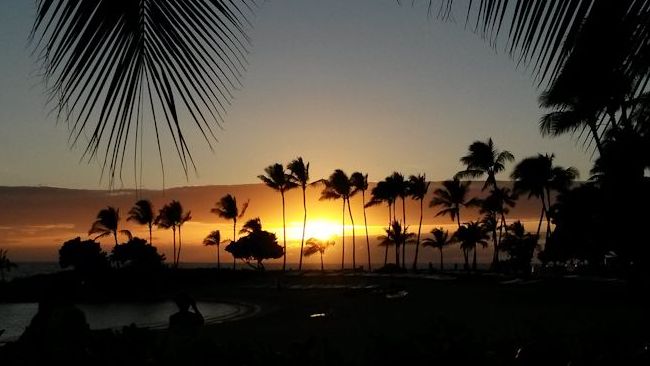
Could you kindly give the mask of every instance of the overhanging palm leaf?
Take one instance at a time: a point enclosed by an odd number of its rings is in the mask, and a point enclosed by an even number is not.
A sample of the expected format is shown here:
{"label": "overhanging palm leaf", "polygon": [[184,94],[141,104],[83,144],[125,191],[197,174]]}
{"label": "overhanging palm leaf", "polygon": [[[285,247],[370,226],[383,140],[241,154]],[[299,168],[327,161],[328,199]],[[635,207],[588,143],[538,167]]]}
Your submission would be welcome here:
{"label": "overhanging palm leaf", "polygon": [[254,0],[227,1],[223,0],[198,0],[190,1],[168,0],[38,0],[36,17],[31,34],[41,64],[43,76],[59,118],[70,123],[70,142],[75,146],[80,138],[91,134],[82,156],[89,159],[103,154],[103,169],[107,169],[112,184],[115,172],[122,170],[127,143],[140,144],[144,112],[150,113],[162,163],[161,142],[159,136],[161,126],[166,124],[186,175],[193,159],[183,131],[181,112],[187,113],[208,143],[215,140],[214,127],[219,124],[245,69],[248,40],[245,30]]}

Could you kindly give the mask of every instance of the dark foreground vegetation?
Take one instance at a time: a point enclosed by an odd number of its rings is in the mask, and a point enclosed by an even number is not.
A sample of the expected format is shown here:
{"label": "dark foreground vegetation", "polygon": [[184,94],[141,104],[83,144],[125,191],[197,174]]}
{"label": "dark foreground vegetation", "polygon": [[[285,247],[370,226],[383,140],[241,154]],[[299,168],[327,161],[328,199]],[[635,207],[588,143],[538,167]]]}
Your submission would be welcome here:
{"label": "dark foreground vegetation", "polygon": [[3,365],[49,363],[118,365],[125,364],[227,364],[232,365],[295,364],[322,365],[394,364],[402,361],[413,365],[448,364],[523,365],[645,365],[649,360],[650,337],[647,332],[650,320],[646,310],[649,304],[642,294],[648,291],[641,284],[587,277],[547,276],[526,280],[487,274],[437,274],[428,277],[408,274],[378,275],[309,272],[293,273],[199,269],[187,270],[162,269],[154,275],[143,276],[119,270],[106,277],[82,280],[72,271],[17,280],[0,285],[0,301],[38,301],[53,294],[66,303],[117,301],[146,301],[170,299],[179,292],[189,292],[196,300],[253,303],[259,306],[260,312],[248,318],[205,326],[199,335],[187,343],[172,345],[167,331],[128,327],[122,329],[89,331],[81,338],[67,327],[65,332],[56,332],[55,339],[42,344],[14,342],[0,348]]}

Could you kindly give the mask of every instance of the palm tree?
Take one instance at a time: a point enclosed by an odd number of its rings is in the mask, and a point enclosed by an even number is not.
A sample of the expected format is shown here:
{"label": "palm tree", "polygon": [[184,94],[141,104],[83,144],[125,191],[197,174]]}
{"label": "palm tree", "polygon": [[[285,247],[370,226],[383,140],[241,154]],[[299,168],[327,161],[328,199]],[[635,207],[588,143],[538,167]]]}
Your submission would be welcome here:
{"label": "palm tree", "polygon": [[5,280],[5,272],[10,272],[12,269],[17,267],[17,265],[11,261],[9,260],[8,255],[7,256],[8,251],[4,249],[0,249],[0,281],[4,282]]}
{"label": "palm tree", "polygon": [[454,235],[456,240],[461,244],[465,260],[465,269],[468,270],[469,266],[468,262],[469,252],[473,251],[473,257],[472,268],[475,272],[477,265],[476,261],[477,259],[476,246],[479,245],[486,247],[488,244],[487,239],[489,238],[484,228],[479,222],[473,221],[460,226]]}
{"label": "palm tree", "polygon": [[492,235],[494,243],[494,250],[492,264],[491,263],[492,269],[496,269],[499,261],[498,248],[503,232],[503,230],[507,225],[505,217],[509,212],[510,208],[515,206],[517,198],[515,194],[512,194],[509,188],[503,187],[499,188],[492,188],[489,195],[485,199],[479,200],[480,207],[478,212],[485,215],[483,222],[489,226],[492,230]]}
{"label": "palm tree", "polygon": [[442,271],[444,270],[443,257],[443,248],[453,243],[453,237],[449,238],[449,232],[440,228],[435,228],[431,230],[432,238],[425,238],[422,245],[431,247],[439,250],[440,258],[440,270]]}
{"label": "palm tree", "polygon": [[302,253],[306,258],[314,254],[319,253],[320,255],[321,271],[324,271],[323,255],[327,248],[335,245],[335,241],[325,241],[319,240],[315,238],[310,238],[306,241],[307,246]]}
{"label": "palm tree", "polygon": [[241,234],[249,234],[262,231],[262,226],[261,221],[259,217],[255,217],[257,218],[250,219],[246,221],[242,227],[239,232]]}
{"label": "palm tree", "polygon": [[143,199],[136,202],[129,212],[129,217],[128,215],[127,221],[134,221],[141,225],[147,225],[149,232],[149,243],[153,245],[152,238],[152,228],[154,224],[155,216],[152,203],[148,200]]}
{"label": "palm tree", "polygon": [[92,239],[94,240],[106,236],[113,235],[115,241],[115,245],[118,245],[117,235],[118,229],[118,224],[120,219],[119,214],[119,210],[113,207],[109,206],[108,207],[99,211],[97,215],[96,219],[93,223],[88,233],[88,235],[99,234]]}
{"label": "palm tree", "polygon": [[[234,242],[237,240],[236,235],[236,228],[237,220],[242,217],[245,213],[249,205],[249,201],[245,202],[240,211],[239,206],[238,208],[236,197],[230,194],[228,194],[220,198],[219,202],[216,203],[216,207],[211,209],[211,213],[218,215],[218,217],[223,218],[229,220],[233,220],[233,237],[232,241]],[[236,259],[233,255],[233,270],[237,269],[236,268]]]}
{"label": "palm tree", "polygon": [[365,191],[368,189],[368,174],[363,174],[359,172],[353,172],[350,178],[351,184],[355,192],[361,192],[362,196],[363,211],[365,231],[367,246],[368,271],[372,271],[371,266],[371,261],[370,246],[368,230],[366,211]]}
{"label": "palm tree", "polygon": [[460,212],[461,207],[471,207],[478,204],[478,200],[474,198],[468,200],[467,195],[469,191],[470,182],[461,182],[457,177],[452,180],[447,180],[442,182],[443,188],[439,188],[434,191],[434,196],[428,207],[433,207],[442,206],[443,208],[437,212],[436,217],[440,216],[449,215],[452,221],[456,221],[459,228],[461,227]]}
{"label": "palm tree", "polygon": [[282,202],[283,233],[283,246],[284,250],[282,271],[285,271],[286,267],[286,226],[285,203],[285,192],[298,186],[292,179],[290,175],[286,173],[282,164],[276,163],[265,168],[266,175],[260,175],[257,177],[265,183],[268,186],[281,194]]}
{"label": "palm tree", "polygon": [[[346,173],[339,169],[336,169],[329,177],[327,180],[323,180],[319,181],[325,186],[321,192],[320,200],[342,199],[343,206],[342,207],[342,256],[341,269],[345,269],[345,211],[346,205],[352,192],[352,187],[351,182]],[[353,268],[355,268],[354,245],[354,224],[352,220],[353,232]],[[352,218],[351,211],[350,212],[351,219]]]}
{"label": "palm tree", "polygon": [[[288,163],[287,167],[291,173],[290,177],[292,181],[298,185],[302,188],[303,204],[304,215],[303,222],[303,227],[302,231],[300,252],[303,253],[304,242],[305,240],[305,233],[307,218],[306,192],[306,188],[309,183],[309,168],[310,164],[308,163],[305,164],[301,156]],[[299,272],[302,268],[302,254],[299,260]]]}
{"label": "palm tree", "polygon": [[550,196],[552,191],[562,191],[568,188],[571,184],[578,176],[578,172],[574,167],[565,168],[558,166],[553,166],[554,155],[547,155],[538,154],[537,156],[529,157],[524,159],[517,164],[513,170],[511,177],[514,181],[514,190],[516,194],[524,193],[528,193],[528,197],[534,197],[539,198],[542,204],[542,208],[536,235],[539,237],[542,222],[545,216],[547,220],[547,238],[550,233],[550,221],[549,210],[551,205]]}
{"label": "palm tree", "polygon": [[[179,201],[173,200],[173,201],[163,206],[160,210],[158,215],[155,220],[155,224],[159,227],[165,229],[172,228],[173,234],[173,265],[177,268],[180,262],[180,256],[182,247],[181,228],[184,223],[191,220],[191,212],[184,212],[182,205]],[[178,229],[178,249],[176,246],[176,229]]]}
{"label": "palm tree", "polygon": [[[210,147],[216,140],[214,129],[220,125],[235,90],[241,85],[240,80],[245,69],[249,40],[245,32],[254,1],[248,0],[234,2],[199,0],[188,2],[164,1],[138,1],[119,3],[109,0],[81,0],[72,2],[62,1],[38,1],[35,20],[30,38],[34,39],[43,77],[58,111],[58,117],[70,123],[70,139],[75,142],[83,135],[91,134],[83,156],[102,155],[112,184],[116,170],[120,170],[129,135],[140,130],[143,120],[140,111],[150,111],[162,164],[158,124],[167,125],[185,173],[192,167],[193,161],[182,124],[183,116],[179,113],[184,109]],[[103,143],[107,145],[105,153],[96,154]],[[89,122],[89,116],[97,116],[94,123]],[[139,142],[136,137],[136,155]]]}
{"label": "palm tree", "polygon": [[408,183],[408,194],[415,200],[420,201],[420,217],[418,227],[417,239],[415,243],[416,246],[414,259],[412,267],[414,271],[417,269],[417,264],[419,251],[421,230],[423,218],[423,205],[424,199],[429,190],[430,182],[426,182],[426,174],[420,175],[410,175]]}
{"label": "palm tree", "polygon": [[400,247],[412,242],[413,242],[414,233],[409,233],[407,227],[403,227],[398,221],[393,221],[388,228],[384,229],[386,234],[378,237],[380,241],[379,246],[395,246],[395,264],[398,268],[401,266],[400,259]]}
{"label": "palm tree", "polygon": [[[403,219],[402,224],[405,228],[407,224],[406,217],[405,200],[408,195],[408,183],[402,174],[397,172],[393,172],[393,174],[387,177],[386,180],[391,190],[392,195],[401,198],[402,204],[402,209]],[[406,268],[405,261],[405,245],[402,248],[402,267]]]}
{"label": "palm tree", "polygon": [[219,230],[213,230],[209,235],[204,238],[203,243],[206,246],[216,246],[217,258],[217,268],[219,271],[220,267],[220,253],[221,235]]}
{"label": "palm tree", "polygon": [[460,179],[467,178],[479,178],[486,174],[487,177],[482,189],[484,190],[489,187],[497,188],[496,175],[505,169],[505,163],[513,161],[515,157],[508,151],[500,151],[494,147],[493,139],[489,138],[486,142],[478,141],[473,142],[469,147],[469,153],[459,160],[466,166],[466,169],[457,173],[455,177]]}
{"label": "palm tree", "polygon": [[[379,182],[371,191],[371,199],[368,203],[364,205],[364,209],[365,208],[380,204],[384,201],[387,205],[388,211],[388,227],[390,227],[392,223],[393,219],[393,210],[396,197],[394,190],[392,190],[388,181],[384,180]],[[387,264],[388,258],[388,246],[385,246],[384,266],[388,265]]]}

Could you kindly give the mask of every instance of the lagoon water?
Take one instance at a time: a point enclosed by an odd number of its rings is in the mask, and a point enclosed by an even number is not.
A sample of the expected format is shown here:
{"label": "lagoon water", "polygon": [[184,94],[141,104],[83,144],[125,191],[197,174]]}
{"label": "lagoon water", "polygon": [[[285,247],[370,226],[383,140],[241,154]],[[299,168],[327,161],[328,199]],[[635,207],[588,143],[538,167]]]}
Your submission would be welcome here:
{"label": "lagoon water", "polygon": [[[177,311],[176,305],[171,302],[159,302],[157,303],[117,303],[95,304],[82,304],[76,305],[86,314],[86,319],[91,329],[117,328],[133,324],[143,327],[158,328],[166,328],[170,315]],[[0,308],[0,330],[6,330],[0,337],[0,343],[15,339],[20,336],[38,310],[38,303],[1,303]],[[236,304],[208,302],[198,302],[197,306],[208,324],[227,320],[243,313],[244,307]]]}

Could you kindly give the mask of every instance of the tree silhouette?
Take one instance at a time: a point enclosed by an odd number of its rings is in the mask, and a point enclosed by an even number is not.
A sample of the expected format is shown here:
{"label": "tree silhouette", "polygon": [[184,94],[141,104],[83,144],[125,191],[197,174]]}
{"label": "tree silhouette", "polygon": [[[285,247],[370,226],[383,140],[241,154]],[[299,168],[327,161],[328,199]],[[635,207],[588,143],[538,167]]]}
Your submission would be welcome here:
{"label": "tree silhouette", "polygon": [[320,255],[321,271],[324,271],[323,255],[328,247],[336,245],[334,241],[325,241],[314,238],[309,238],[306,243],[306,248],[304,248],[303,254],[306,258],[319,252]]}
{"label": "tree silhouette", "polygon": [[283,247],[284,253],[282,270],[286,271],[286,224],[285,201],[285,192],[298,186],[295,182],[293,182],[290,175],[286,173],[282,164],[276,163],[265,168],[266,175],[259,175],[258,178],[269,187],[281,194],[282,202],[283,232]]}
{"label": "tree silhouette", "polygon": [[[309,163],[304,163],[302,157],[298,157],[289,163],[287,167],[291,174],[290,177],[294,183],[301,187],[302,190],[304,215],[303,220],[303,227],[302,231],[300,252],[303,253],[305,238],[305,233],[307,218],[306,189],[309,182]],[[302,270],[302,254],[299,259],[299,266],[298,270]]]}
{"label": "tree silhouette", "polygon": [[386,234],[378,237],[380,241],[379,246],[395,246],[395,265],[400,268],[400,247],[404,246],[408,243],[413,242],[414,233],[409,233],[407,227],[403,227],[398,221],[393,221],[390,227],[384,229]]}
{"label": "tree silhouette", "polygon": [[[342,199],[343,204],[342,209],[342,254],[341,269],[345,269],[345,214],[346,202],[349,206],[349,198],[352,193],[352,187],[351,182],[346,173],[339,169],[337,169],[331,174],[327,180],[323,180],[319,181],[325,186],[321,192],[320,200]],[[354,237],[354,222],[352,221],[353,233],[353,268],[355,268]],[[352,218],[351,209],[350,211],[350,217]]]}
{"label": "tree silhouette", "polygon": [[[264,270],[263,260],[270,259],[276,259],[284,256],[284,252],[282,247],[278,245],[276,235],[267,231],[262,230],[261,221],[257,218],[248,221],[245,226],[247,234],[239,238],[238,240],[227,245],[225,249],[235,257],[241,259],[248,265],[258,270]],[[254,260],[256,264],[251,263]]]}
{"label": "tree silhouette", "polygon": [[431,247],[439,250],[440,266],[440,270],[443,271],[444,270],[443,255],[443,248],[453,243],[454,238],[449,236],[449,232],[440,228],[435,228],[431,230],[432,238],[427,238],[423,239],[422,245],[425,247]]}
{"label": "tree silhouette", "polygon": [[417,264],[419,251],[421,230],[423,217],[423,209],[424,199],[429,190],[430,182],[426,182],[426,174],[420,175],[410,175],[408,183],[408,192],[409,196],[415,200],[420,202],[420,215],[418,227],[417,238],[415,243],[416,247],[414,258],[413,265],[412,267],[414,271],[417,269]]}
{"label": "tree silhouette", "polygon": [[[409,185],[402,174],[398,172],[393,172],[386,180],[393,193],[402,200],[402,212],[403,216],[401,225],[405,228],[407,224],[406,220],[406,216],[405,201],[408,194],[408,189]],[[402,262],[401,266],[406,269],[405,258],[405,253],[406,247],[405,244],[402,248]]]}
{"label": "tree silhouette", "polygon": [[[203,0],[180,2],[170,0],[118,2],[111,0],[39,0],[31,36],[34,40],[42,75],[59,118],[70,123],[70,139],[73,144],[90,131],[91,135],[83,154],[89,158],[98,155],[101,145],[106,144],[102,166],[108,170],[111,185],[117,171],[121,170],[126,147],[131,134],[140,130],[143,124],[142,111],[150,111],[161,161],[162,154],[158,125],[167,125],[185,174],[194,164],[186,138],[181,111],[185,110],[210,147],[216,140],[213,127],[221,125],[226,108],[233,96],[231,92],[239,87],[248,51],[248,39],[245,30],[254,1],[244,0],[239,2]],[[135,156],[139,142],[136,137]]]}
{"label": "tree silhouette", "polygon": [[433,207],[442,206],[441,210],[436,213],[435,217],[449,215],[452,221],[456,221],[459,227],[461,226],[460,213],[461,207],[470,207],[478,205],[478,200],[474,198],[470,199],[467,198],[470,182],[462,182],[456,178],[452,180],[447,180],[442,182],[443,187],[435,190],[433,194],[434,196],[428,207]]}
{"label": "tree silhouette", "polygon": [[[249,200],[242,206],[241,211],[238,207],[236,197],[230,194],[228,194],[220,198],[220,199],[216,204],[215,208],[211,209],[211,213],[218,215],[218,217],[233,221],[233,242],[237,240],[236,233],[236,228],[237,220],[243,217],[249,205]],[[237,269],[236,268],[236,259],[233,255],[233,270]]]}
{"label": "tree silhouette", "polygon": [[[363,208],[370,207],[380,204],[384,201],[387,205],[388,211],[388,227],[390,227],[392,223],[394,215],[394,207],[395,201],[397,197],[394,191],[390,186],[390,183],[386,180],[378,182],[376,186],[371,190],[371,200]],[[386,267],[388,259],[388,246],[385,246],[384,266]]]}
{"label": "tree silhouette", "polygon": [[149,243],[144,239],[133,237],[125,243],[116,246],[111,250],[110,260],[115,263],[118,263],[119,267],[129,268],[130,269],[140,271],[150,271],[160,269],[163,265],[165,259],[164,255],[158,253],[157,248]]}
{"label": "tree silhouette", "polygon": [[496,149],[490,137],[486,142],[476,141],[470,145],[468,154],[459,160],[465,165],[466,169],[457,173],[455,177],[460,179],[467,178],[479,178],[486,174],[487,177],[482,189],[484,190],[489,187],[497,188],[496,175],[505,169],[505,164],[514,160],[514,156],[508,151],[500,151]]}
{"label": "tree silhouette", "polygon": [[484,228],[478,221],[474,221],[461,225],[454,235],[455,239],[459,242],[465,258],[465,269],[469,271],[469,265],[468,260],[469,256],[469,252],[473,252],[472,270],[476,271],[477,267],[477,244],[486,247],[488,244],[487,240],[489,237],[486,233]]}
{"label": "tree silhouette", "polygon": [[7,255],[8,251],[4,249],[0,249],[0,279],[3,283],[5,280],[5,274],[6,272],[10,272],[12,269],[17,267],[17,265],[11,261],[10,260]]}
{"label": "tree silhouette", "polygon": [[540,199],[542,206],[539,222],[536,234],[539,237],[542,222],[545,216],[547,220],[547,239],[550,234],[550,225],[551,223],[548,209],[551,205],[550,196],[552,191],[562,191],[566,189],[570,186],[574,179],[578,177],[578,172],[574,167],[566,168],[558,166],[553,166],[554,155],[547,155],[538,154],[537,156],[525,158],[516,165],[510,177],[515,181],[514,190],[516,194],[524,193],[528,193],[528,197],[535,197]]}
{"label": "tree silhouette", "polygon": [[511,193],[510,189],[505,187],[499,188],[492,188],[489,194],[486,198],[479,200],[479,213],[486,215],[483,220],[491,229],[494,246],[494,250],[491,268],[496,269],[499,262],[499,245],[504,229],[507,224],[505,218],[508,213],[510,208],[515,206],[517,197]]}
{"label": "tree silhouette", "polygon": [[220,252],[219,248],[221,243],[221,235],[219,230],[214,230],[204,238],[203,243],[206,246],[216,246],[217,258],[217,268],[219,271],[220,267]]}
{"label": "tree silhouette", "polygon": [[109,268],[107,255],[101,248],[100,244],[93,240],[82,240],[79,236],[63,243],[59,251],[59,265],[63,268],[73,267],[75,271],[83,275],[90,275],[99,273]]}
{"label": "tree silhouette", "polygon": [[365,231],[367,246],[368,271],[372,271],[371,264],[370,246],[368,230],[366,211],[365,191],[367,191],[368,187],[368,176],[366,173],[365,175],[359,172],[354,172],[350,177],[351,184],[353,188],[354,192],[361,192],[362,196],[363,211]]}
{"label": "tree silhouette", "polygon": [[142,199],[136,202],[129,212],[129,217],[128,215],[127,221],[134,221],[141,225],[147,225],[149,232],[149,243],[153,245],[152,238],[152,228],[154,224],[155,218],[154,210],[151,201]]}
{"label": "tree silhouette", "polygon": [[520,221],[517,221],[507,227],[506,233],[500,245],[500,250],[505,251],[510,256],[509,261],[512,268],[516,271],[520,271],[525,274],[530,274],[531,261],[534,252],[537,246],[538,236],[526,232],[524,226]]}
{"label": "tree silhouette", "polygon": [[119,213],[119,209],[109,206],[108,207],[99,211],[97,215],[96,219],[93,223],[88,233],[89,236],[96,234],[99,234],[92,239],[95,240],[106,236],[113,235],[115,241],[115,245],[118,245],[117,235],[118,229],[119,219],[120,221]]}
{"label": "tree silhouette", "polygon": [[[173,264],[176,269],[179,264],[182,244],[181,239],[181,226],[187,221],[191,220],[191,212],[184,213],[181,203],[178,201],[174,200],[161,208],[158,215],[155,220],[155,224],[159,227],[165,229],[171,228],[173,232]],[[176,230],[178,227],[178,250],[176,246]]]}

